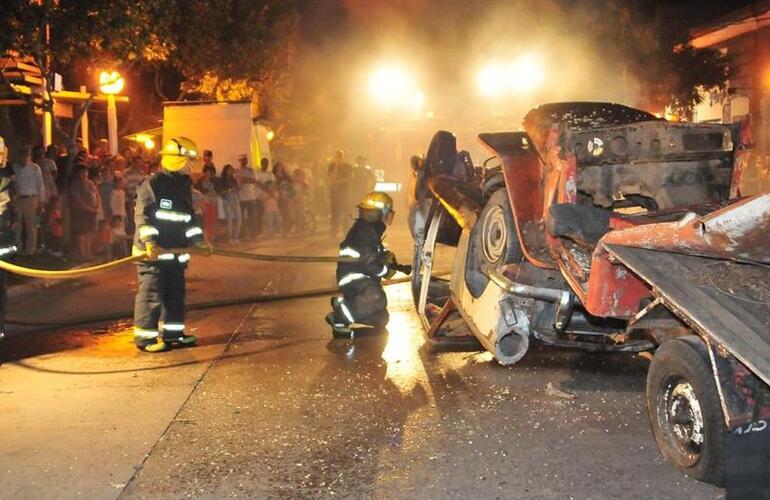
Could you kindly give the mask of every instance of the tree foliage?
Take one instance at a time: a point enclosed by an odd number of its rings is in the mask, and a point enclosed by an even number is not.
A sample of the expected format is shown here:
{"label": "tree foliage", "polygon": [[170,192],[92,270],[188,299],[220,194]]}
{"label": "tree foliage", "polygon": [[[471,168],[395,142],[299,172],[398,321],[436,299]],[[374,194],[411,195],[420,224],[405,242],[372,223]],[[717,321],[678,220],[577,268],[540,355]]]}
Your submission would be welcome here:
{"label": "tree foliage", "polygon": [[[182,94],[221,99],[241,99],[256,96],[275,102],[285,101],[288,73],[291,67],[298,34],[298,17],[292,0],[35,0],[4,0],[0,15],[0,52],[11,50],[33,57],[46,75],[78,73],[70,80],[82,82],[87,77],[95,84],[95,75],[86,73],[96,67],[114,66],[123,70],[136,67],[155,69],[155,88],[162,85],[159,76],[172,69],[183,75]],[[46,44],[45,25],[50,25],[51,44]]]}

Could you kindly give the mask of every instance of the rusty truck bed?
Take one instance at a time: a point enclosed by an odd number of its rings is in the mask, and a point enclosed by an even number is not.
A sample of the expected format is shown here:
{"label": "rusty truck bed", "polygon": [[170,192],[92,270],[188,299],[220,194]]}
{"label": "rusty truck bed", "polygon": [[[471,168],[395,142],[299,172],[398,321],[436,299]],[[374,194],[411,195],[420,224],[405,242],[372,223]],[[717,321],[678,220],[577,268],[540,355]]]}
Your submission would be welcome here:
{"label": "rusty truck bed", "polygon": [[770,384],[770,265],[752,264],[605,243],[606,250],[636,274],[652,285],[654,294],[675,311],[695,330],[714,339],[759,376],[766,383]]}

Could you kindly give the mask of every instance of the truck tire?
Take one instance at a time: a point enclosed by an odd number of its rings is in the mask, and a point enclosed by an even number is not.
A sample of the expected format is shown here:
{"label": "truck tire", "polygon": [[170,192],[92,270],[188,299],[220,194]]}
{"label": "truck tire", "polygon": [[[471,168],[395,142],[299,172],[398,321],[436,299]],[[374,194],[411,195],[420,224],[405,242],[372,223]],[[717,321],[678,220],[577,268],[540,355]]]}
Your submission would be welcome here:
{"label": "truck tire", "polygon": [[681,471],[693,478],[720,486],[724,485],[726,465],[726,428],[718,393],[705,344],[699,337],[692,335],[664,342],[654,355],[647,377],[647,406],[653,435],[662,454]]}
{"label": "truck tire", "polygon": [[498,189],[491,194],[470,234],[469,248],[466,263],[466,283],[471,294],[477,298],[482,294],[489,281],[488,277],[483,273],[483,268],[488,265],[497,266],[509,263],[519,263],[523,258],[512,212],[507,193],[505,189]]}

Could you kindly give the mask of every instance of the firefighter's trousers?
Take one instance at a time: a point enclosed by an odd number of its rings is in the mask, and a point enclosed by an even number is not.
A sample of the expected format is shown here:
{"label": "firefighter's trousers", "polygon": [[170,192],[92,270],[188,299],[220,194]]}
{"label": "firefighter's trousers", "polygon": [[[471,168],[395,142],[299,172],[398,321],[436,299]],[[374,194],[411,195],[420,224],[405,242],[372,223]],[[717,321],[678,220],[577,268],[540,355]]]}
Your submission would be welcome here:
{"label": "firefighter's trousers", "polygon": [[342,287],[344,307],[340,307],[346,323],[356,323],[369,325],[380,329],[388,324],[389,314],[387,310],[387,297],[379,279],[364,278],[349,283]]}
{"label": "firefighter's trousers", "polygon": [[159,322],[162,323],[162,334],[164,339],[171,340],[181,337],[184,333],[185,299],[185,266],[175,261],[158,264],[141,263],[137,264],[138,273],[137,294],[135,299],[134,316],[134,333],[135,343],[140,347],[155,342],[159,334]]}

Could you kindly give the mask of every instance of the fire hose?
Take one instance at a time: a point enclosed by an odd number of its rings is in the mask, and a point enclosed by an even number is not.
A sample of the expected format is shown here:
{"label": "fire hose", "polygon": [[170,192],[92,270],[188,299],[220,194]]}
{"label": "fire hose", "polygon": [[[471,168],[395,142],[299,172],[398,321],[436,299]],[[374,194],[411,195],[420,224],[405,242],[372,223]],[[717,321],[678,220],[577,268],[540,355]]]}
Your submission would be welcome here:
{"label": "fire hose", "polygon": [[[16,274],[29,277],[47,279],[69,279],[81,277],[117,268],[146,259],[146,252],[94,266],[64,270],[43,270],[19,266],[0,259],[0,269]],[[251,253],[214,248],[209,252],[196,248],[180,248],[178,249],[163,249],[163,253],[191,253],[201,255],[216,255],[243,259],[276,262],[314,263],[356,262],[356,258],[345,256],[289,256]]]}
{"label": "fire hose", "polygon": [[[138,262],[146,258],[146,253],[136,255],[94,266],[60,271],[41,270],[19,266],[0,260],[0,269],[25,276],[49,279],[71,279],[121,267],[128,264]],[[325,296],[337,293],[339,289],[335,286],[317,289],[281,294],[261,294],[211,301],[206,301],[186,305],[187,310],[203,310],[221,307]],[[214,248],[210,253],[204,250],[195,248],[162,250],[166,253],[192,253],[204,255],[215,255],[252,260],[279,262],[300,262],[304,263],[323,262],[355,262],[356,258],[344,256],[282,256],[234,251]],[[134,311],[120,311],[111,313],[55,322],[41,322],[7,319],[6,323],[34,327],[69,327],[130,318]],[[411,281],[408,277],[383,281],[383,286],[395,285]],[[411,272],[411,265],[397,265],[396,270],[405,273]],[[433,273],[437,277],[443,273]]]}

